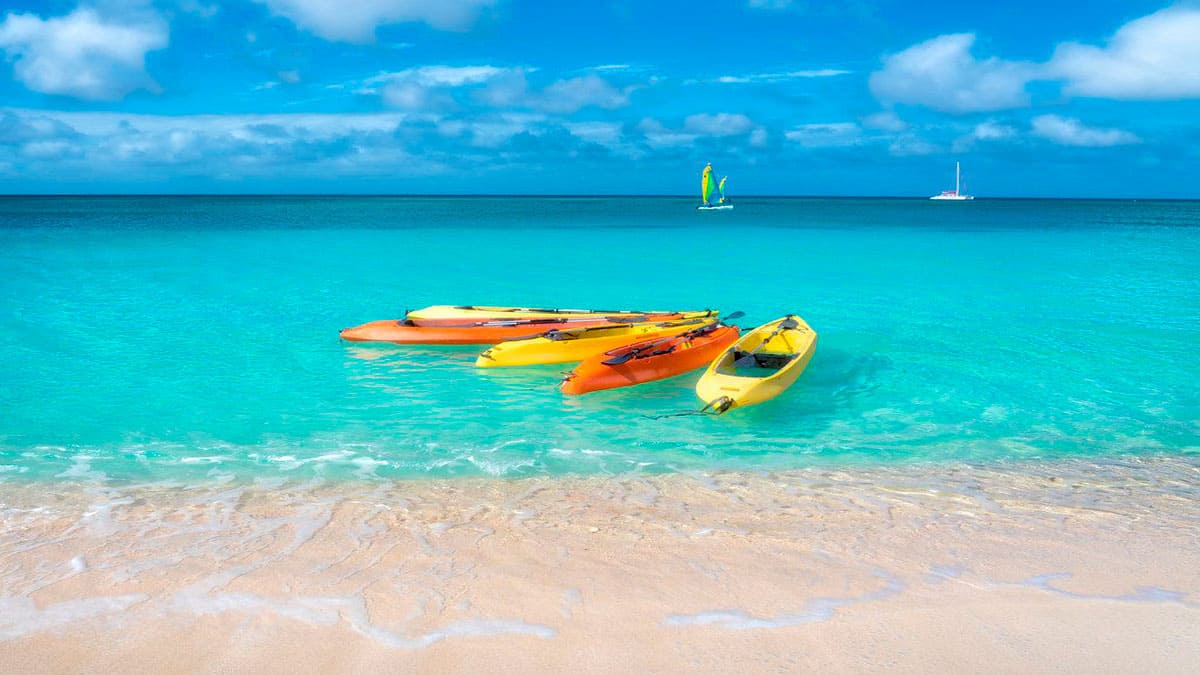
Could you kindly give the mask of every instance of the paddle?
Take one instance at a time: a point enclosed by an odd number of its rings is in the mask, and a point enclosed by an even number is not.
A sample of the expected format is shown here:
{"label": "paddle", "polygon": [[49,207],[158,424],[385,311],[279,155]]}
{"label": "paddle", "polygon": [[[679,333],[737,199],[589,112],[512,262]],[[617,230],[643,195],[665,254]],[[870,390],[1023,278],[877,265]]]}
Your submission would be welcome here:
{"label": "paddle", "polygon": [[[700,328],[675,336],[667,337],[649,342],[637,348],[628,351],[618,356],[602,361],[603,365],[620,365],[641,356],[646,351],[663,344],[681,338],[687,339],[701,335],[713,330],[723,322],[743,317],[744,313],[740,311],[736,311],[718,320]],[[644,356],[660,355],[667,352],[654,352]]]}
{"label": "paddle", "polygon": [[795,319],[790,316],[780,322],[779,326],[751,352],[744,356],[734,361],[733,366],[736,368],[747,368],[755,365],[756,361],[754,357],[771,339],[784,330],[798,328],[799,324]]}

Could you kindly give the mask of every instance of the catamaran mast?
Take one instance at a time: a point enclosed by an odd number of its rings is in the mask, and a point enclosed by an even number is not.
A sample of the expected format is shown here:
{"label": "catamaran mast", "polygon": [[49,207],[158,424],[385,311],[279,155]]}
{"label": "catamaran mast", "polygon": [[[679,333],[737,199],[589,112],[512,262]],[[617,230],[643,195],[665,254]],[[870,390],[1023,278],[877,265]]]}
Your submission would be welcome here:
{"label": "catamaran mast", "polygon": [[960,163],[956,161],[956,182],[955,195],[960,195]]}

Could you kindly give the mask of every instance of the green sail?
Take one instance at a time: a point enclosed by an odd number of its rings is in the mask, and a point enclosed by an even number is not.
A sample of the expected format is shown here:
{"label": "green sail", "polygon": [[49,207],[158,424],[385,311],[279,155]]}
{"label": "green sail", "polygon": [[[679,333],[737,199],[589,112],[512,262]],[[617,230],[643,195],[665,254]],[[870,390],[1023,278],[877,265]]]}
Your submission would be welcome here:
{"label": "green sail", "polygon": [[712,178],[712,170],[711,166],[706,166],[703,171],[702,178],[702,199],[705,204],[707,204],[712,193],[713,192],[714,182]]}
{"label": "green sail", "polygon": [[728,177],[723,177],[718,184],[718,188],[720,195],[719,201],[722,203],[725,201],[725,184]]}

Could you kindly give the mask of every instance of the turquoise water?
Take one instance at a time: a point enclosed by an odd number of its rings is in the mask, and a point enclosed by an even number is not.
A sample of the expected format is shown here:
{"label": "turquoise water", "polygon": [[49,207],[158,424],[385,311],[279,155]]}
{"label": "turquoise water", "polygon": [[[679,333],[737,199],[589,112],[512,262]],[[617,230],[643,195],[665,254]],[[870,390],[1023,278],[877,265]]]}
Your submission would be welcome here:
{"label": "turquoise water", "polygon": [[[963,204],[904,200],[741,199],[732,213],[696,213],[691,199],[478,198],[0,198],[0,480],[72,477],[104,481],[251,479],[376,476],[507,476],[742,469],[1200,452],[1200,203],[983,200]],[[355,346],[338,341],[338,329],[426,305],[457,303],[742,310],[744,327],[798,312],[821,334],[816,355],[797,385],[775,401],[721,416],[653,416],[698,408],[694,375],[567,400],[553,387],[565,367],[475,370],[476,347]]]}

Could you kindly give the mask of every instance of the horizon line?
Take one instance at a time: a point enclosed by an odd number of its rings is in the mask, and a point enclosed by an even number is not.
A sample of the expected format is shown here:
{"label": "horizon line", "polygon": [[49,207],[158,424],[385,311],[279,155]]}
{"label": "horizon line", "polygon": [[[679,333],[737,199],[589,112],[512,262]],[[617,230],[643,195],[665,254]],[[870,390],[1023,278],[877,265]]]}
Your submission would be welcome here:
{"label": "horizon line", "polygon": [[[125,198],[130,197],[163,198],[172,197],[212,198],[221,197],[235,198],[252,197],[376,198],[560,198],[583,199],[699,199],[693,195],[665,194],[615,194],[547,193],[401,193],[345,192],[341,193],[305,192],[237,192],[221,193],[193,192],[170,193],[142,192],[124,192],[6,193],[0,192],[0,198]],[[1086,201],[1200,201],[1200,197],[1090,197],[1068,196],[974,196],[974,201],[1039,200]],[[867,199],[928,201],[931,197],[907,195],[780,195],[765,194],[761,195],[741,195],[736,199]]]}

